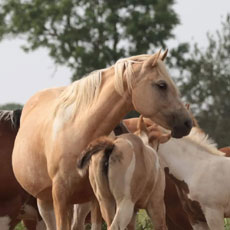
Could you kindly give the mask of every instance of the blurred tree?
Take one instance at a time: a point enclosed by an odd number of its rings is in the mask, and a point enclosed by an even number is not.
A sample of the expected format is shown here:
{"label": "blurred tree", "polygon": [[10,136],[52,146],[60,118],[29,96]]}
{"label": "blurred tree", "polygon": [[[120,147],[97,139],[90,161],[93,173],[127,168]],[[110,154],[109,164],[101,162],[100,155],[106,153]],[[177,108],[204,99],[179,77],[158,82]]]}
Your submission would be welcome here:
{"label": "blurred tree", "polygon": [[220,147],[230,145],[230,14],[222,24],[221,30],[216,32],[216,34],[208,34],[208,43],[207,48],[199,48],[197,44],[195,44],[193,49],[189,52],[189,46],[186,44],[180,46],[177,50],[172,52],[172,56],[176,57],[174,63],[180,71],[176,80],[181,89],[181,93],[191,105],[192,110],[198,119],[201,126],[209,135],[215,139]]}
{"label": "blurred tree", "polygon": [[23,105],[14,103],[9,103],[1,105],[0,106],[0,110],[11,110],[20,109],[24,106]]}
{"label": "blurred tree", "polygon": [[155,52],[154,47],[165,47],[165,41],[173,37],[172,29],[180,22],[172,7],[175,0],[118,0],[114,1],[110,0],[1,0],[0,7],[0,40],[8,35],[17,36],[23,35],[29,43],[23,48],[27,51],[36,49],[40,47],[48,48],[50,56],[59,64],[64,64],[70,67],[73,71],[73,80],[81,77],[85,74],[97,69],[103,68],[112,64],[121,57],[150,52]]}

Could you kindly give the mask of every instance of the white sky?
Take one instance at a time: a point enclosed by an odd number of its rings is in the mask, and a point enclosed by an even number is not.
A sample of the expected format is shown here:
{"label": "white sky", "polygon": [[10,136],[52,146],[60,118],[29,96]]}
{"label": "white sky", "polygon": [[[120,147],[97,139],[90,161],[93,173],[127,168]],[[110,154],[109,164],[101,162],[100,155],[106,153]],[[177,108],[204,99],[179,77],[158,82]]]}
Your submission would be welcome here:
{"label": "white sky", "polygon": [[[41,49],[30,53],[26,53],[19,47],[26,42],[18,39],[13,39],[11,40],[5,40],[0,43],[0,104],[10,103],[11,102],[24,104],[33,94],[40,90],[51,87],[66,85],[70,83],[71,71],[65,67],[61,66],[56,67],[45,49]],[[176,38],[168,43],[169,48],[180,42],[196,42],[204,47],[206,44],[206,35],[207,31],[214,32],[221,26],[221,22],[230,11],[230,0],[177,0],[177,3],[174,7],[181,20],[181,25],[177,26],[175,30]]]}

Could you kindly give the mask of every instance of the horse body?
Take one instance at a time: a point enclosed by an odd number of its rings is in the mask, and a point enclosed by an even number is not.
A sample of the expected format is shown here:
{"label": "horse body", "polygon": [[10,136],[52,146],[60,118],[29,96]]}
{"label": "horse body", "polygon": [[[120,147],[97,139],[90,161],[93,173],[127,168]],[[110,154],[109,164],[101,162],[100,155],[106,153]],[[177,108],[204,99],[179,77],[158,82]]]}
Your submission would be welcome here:
{"label": "horse body", "polygon": [[[224,229],[223,218],[229,216],[230,212],[229,200],[230,196],[230,185],[227,181],[230,174],[230,159],[224,157],[222,153],[205,141],[203,132],[197,131],[196,133],[196,128],[193,128],[194,132],[188,137],[183,138],[179,140],[173,139],[159,147],[159,155],[163,163],[167,173],[174,181],[179,189],[179,196],[187,213],[194,230],[195,229],[218,230]],[[194,139],[195,135],[197,140]]]}
{"label": "horse body", "polygon": [[15,138],[17,134],[19,126],[20,120],[21,110],[17,110],[13,111],[0,111],[0,181],[1,185],[0,190],[0,229],[5,230],[9,230],[14,229],[15,225],[23,219],[28,230],[40,230],[45,229],[44,222],[42,227],[42,221],[37,208],[36,199],[34,198],[25,191],[22,188],[15,178],[12,167],[12,154]]}
{"label": "horse body", "polygon": [[[155,120],[162,125],[173,130],[174,136],[179,137],[188,134],[191,128],[191,118],[179,99],[177,90],[162,68],[163,63],[156,55],[146,57],[141,61],[136,61],[139,57],[122,61],[113,67],[93,73],[89,76],[63,88],[49,89],[36,94],[26,104],[22,113],[21,126],[16,139],[13,154],[13,168],[16,178],[26,191],[37,197],[40,211],[49,229],[55,228],[52,208],[54,203],[57,227],[58,230],[70,229],[72,212],[70,205],[74,203],[83,203],[91,200],[93,195],[88,178],[80,175],[76,168],[76,163],[82,150],[94,139],[100,136],[109,134],[124,115],[134,108],[148,117]],[[165,94],[164,100],[159,101],[158,97]],[[25,167],[19,167],[23,161]],[[153,62],[157,67],[152,68]],[[126,81],[123,77],[125,71]],[[31,142],[25,141],[27,138]]]}

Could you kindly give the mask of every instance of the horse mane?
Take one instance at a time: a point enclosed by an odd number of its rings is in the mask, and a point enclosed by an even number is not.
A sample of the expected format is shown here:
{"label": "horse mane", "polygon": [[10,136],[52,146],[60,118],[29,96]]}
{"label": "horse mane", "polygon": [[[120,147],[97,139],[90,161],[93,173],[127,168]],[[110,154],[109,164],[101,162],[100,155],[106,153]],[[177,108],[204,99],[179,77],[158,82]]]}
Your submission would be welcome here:
{"label": "horse mane", "polygon": [[15,130],[18,130],[20,126],[20,122],[21,112],[23,110],[19,109],[17,110],[0,110],[0,122],[3,121],[10,122],[11,128]]}
{"label": "horse mane", "polygon": [[185,138],[193,142],[194,142],[207,150],[208,150],[208,152],[215,155],[219,155],[223,156],[226,155],[217,149],[217,145],[214,141],[214,140],[209,137],[201,128],[197,127],[193,127],[189,135],[183,138]]}
{"label": "horse mane", "polygon": [[[124,83],[126,83],[128,88],[128,92],[131,92],[135,80],[132,64],[137,63],[142,63],[152,55],[144,54],[142,55],[134,56],[118,60],[114,65],[105,69],[98,70],[94,71],[87,76],[81,79],[74,82],[65,88],[58,98],[56,100],[56,104],[54,110],[54,117],[60,112],[61,116],[68,109],[68,119],[76,115],[77,111],[81,111],[86,109],[90,107],[98,96],[99,90],[101,83],[101,77],[103,72],[113,67],[115,72],[114,87],[118,94],[123,95],[125,90]],[[167,72],[165,68],[162,63],[158,61],[160,71]]]}

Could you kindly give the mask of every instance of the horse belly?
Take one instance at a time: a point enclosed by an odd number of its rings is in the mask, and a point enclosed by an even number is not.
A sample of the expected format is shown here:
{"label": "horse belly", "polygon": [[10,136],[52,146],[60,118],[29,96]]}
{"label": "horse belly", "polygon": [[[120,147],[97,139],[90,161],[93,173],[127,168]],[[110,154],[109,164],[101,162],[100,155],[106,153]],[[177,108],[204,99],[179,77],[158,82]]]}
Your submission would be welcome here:
{"label": "horse belly", "polygon": [[17,180],[24,189],[29,193],[35,197],[40,193],[45,190],[49,187],[51,187],[51,181],[48,175],[45,156],[42,156],[42,155],[35,151],[28,151],[27,152],[28,146],[22,144],[27,142],[19,142],[20,140],[20,135],[19,137],[15,143],[15,145],[12,158],[13,168],[14,173]]}

